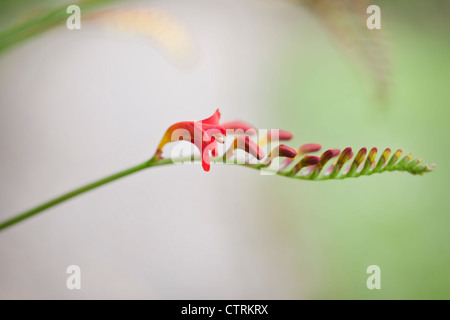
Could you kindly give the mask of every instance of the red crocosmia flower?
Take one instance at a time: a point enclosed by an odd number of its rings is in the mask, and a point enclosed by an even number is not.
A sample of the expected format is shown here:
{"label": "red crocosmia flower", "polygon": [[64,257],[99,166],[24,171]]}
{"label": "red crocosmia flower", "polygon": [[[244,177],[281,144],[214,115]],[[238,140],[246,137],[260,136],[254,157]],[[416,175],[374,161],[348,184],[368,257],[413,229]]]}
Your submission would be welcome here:
{"label": "red crocosmia flower", "polygon": [[222,124],[222,125],[225,129],[229,129],[237,131],[242,131],[244,132],[239,132],[239,134],[250,135],[255,135],[256,133],[256,128],[252,126],[251,125],[241,121],[230,121],[232,122],[227,122]]}
{"label": "red crocosmia flower", "polygon": [[200,121],[187,121],[175,123],[168,128],[163,137],[157,149],[155,156],[159,159],[161,159],[162,149],[165,144],[175,141],[182,140],[187,140],[194,144],[198,148],[201,153],[202,161],[202,166],[205,171],[209,171],[210,167],[210,159],[209,152],[211,151],[214,157],[217,153],[217,142],[224,143],[220,138],[221,136],[226,135],[226,131],[223,126],[219,125],[220,113],[218,109],[211,117]]}
{"label": "red crocosmia flower", "polygon": [[238,136],[240,137],[236,137],[226,154],[226,158],[230,158],[232,156],[235,149],[241,149],[250,154],[259,160],[263,159],[265,155],[263,151],[258,146],[254,140],[247,136]]}

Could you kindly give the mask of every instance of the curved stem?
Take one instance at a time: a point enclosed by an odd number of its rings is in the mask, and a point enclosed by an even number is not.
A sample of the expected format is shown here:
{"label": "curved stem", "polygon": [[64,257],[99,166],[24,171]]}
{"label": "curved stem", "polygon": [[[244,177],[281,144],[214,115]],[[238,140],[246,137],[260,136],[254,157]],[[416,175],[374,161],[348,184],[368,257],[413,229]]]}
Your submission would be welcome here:
{"label": "curved stem", "polygon": [[158,161],[153,157],[151,160],[121,171],[71,191],[33,208],[17,215],[0,223],[0,231],[29,218],[45,210],[79,195],[121,178],[151,167],[174,163],[171,160],[167,161],[166,159]]}

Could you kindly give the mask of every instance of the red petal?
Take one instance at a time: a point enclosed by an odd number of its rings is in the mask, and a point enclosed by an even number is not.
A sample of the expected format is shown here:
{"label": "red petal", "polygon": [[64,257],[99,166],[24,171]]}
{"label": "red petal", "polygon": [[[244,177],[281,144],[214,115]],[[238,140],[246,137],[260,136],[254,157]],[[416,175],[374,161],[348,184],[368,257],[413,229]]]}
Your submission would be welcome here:
{"label": "red petal", "polygon": [[322,168],[330,159],[339,155],[340,151],[339,149],[330,149],[328,150],[327,150],[323,153],[322,154],[320,158],[319,166]]}

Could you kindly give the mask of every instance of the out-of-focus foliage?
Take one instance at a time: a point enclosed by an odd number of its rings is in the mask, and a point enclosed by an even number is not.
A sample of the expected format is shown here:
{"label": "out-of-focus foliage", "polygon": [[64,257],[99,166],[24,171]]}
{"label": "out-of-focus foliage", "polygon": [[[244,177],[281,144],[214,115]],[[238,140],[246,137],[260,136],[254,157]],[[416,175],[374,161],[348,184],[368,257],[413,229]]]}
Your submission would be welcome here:
{"label": "out-of-focus foliage", "polygon": [[[270,115],[278,118],[283,127],[291,127],[297,124],[296,138],[298,142],[313,141],[327,141],[327,147],[345,144],[356,146],[373,145],[411,150],[430,159],[438,165],[433,173],[419,178],[403,174],[375,175],[368,179],[351,179],[323,184],[299,184],[295,182],[275,181],[283,207],[279,212],[288,212],[278,219],[289,219],[292,225],[292,240],[298,244],[300,271],[303,275],[303,291],[308,298],[364,298],[369,299],[450,298],[448,268],[450,261],[449,247],[450,205],[447,193],[450,170],[445,164],[450,156],[450,143],[448,126],[450,94],[448,87],[450,71],[448,56],[450,49],[450,1],[377,1],[382,13],[382,30],[389,34],[393,70],[391,78],[389,108],[364,108],[375,104],[371,90],[349,66],[338,49],[330,44],[328,31],[308,25],[309,39],[286,47],[280,58],[284,63],[274,81],[279,86],[275,100],[280,107]],[[366,268],[373,263],[381,267],[381,290],[368,290]],[[369,37],[372,30],[359,30]]]}

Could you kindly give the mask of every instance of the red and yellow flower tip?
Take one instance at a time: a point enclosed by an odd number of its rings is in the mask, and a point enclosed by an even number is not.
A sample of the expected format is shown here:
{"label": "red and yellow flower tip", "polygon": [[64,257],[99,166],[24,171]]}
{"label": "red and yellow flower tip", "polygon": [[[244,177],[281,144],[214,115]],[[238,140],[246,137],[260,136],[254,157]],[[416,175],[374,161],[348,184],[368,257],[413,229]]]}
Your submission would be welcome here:
{"label": "red and yellow flower tip", "polygon": [[393,155],[389,161],[386,165],[385,167],[389,170],[392,169],[397,162],[401,156],[403,152],[401,149],[398,149]]}
{"label": "red and yellow flower tip", "polygon": [[360,165],[364,160],[367,151],[368,150],[364,147],[359,150],[350,166],[347,176],[352,177],[356,174],[357,170]]}
{"label": "red and yellow flower tip", "polygon": [[297,155],[297,151],[290,147],[283,144],[279,144],[281,145],[274,147],[269,154],[268,158],[265,160],[264,164],[266,165],[270,165],[273,160],[277,157],[285,157],[289,159],[294,159]]}
{"label": "red and yellow flower tip", "polygon": [[[310,178],[313,179],[317,177],[321,172],[327,163],[333,158],[339,155],[340,151],[339,149],[329,149],[322,153],[317,164],[313,169],[311,173]],[[333,170],[335,166],[330,166],[329,170]]]}
{"label": "red and yellow flower tip", "polygon": [[322,153],[321,157],[320,155],[320,160],[317,167],[319,169],[319,173],[321,171],[328,161],[337,156],[338,154],[339,156],[340,150],[338,149],[329,149]]}
{"label": "red and yellow flower tip", "polygon": [[374,172],[378,172],[382,170],[383,169],[385,164],[391,153],[391,149],[390,148],[386,148],[388,149],[385,149],[380,158],[374,170]]}
{"label": "red and yellow flower tip", "polygon": [[170,126],[165,133],[156,151],[155,156],[156,159],[162,159],[162,148],[168,143],[180,140],[184,140],[189,141],[197,147],[201,154],[202,162],[202,166],[205,171],[210,171],[210,157],[209,152],[211,151],[212,155],[215,156],[217,152],[217,142],[224,143],[220,138],[221,136],[226,135],[226,130],[223,126],[219,125],[220,117],[221,115],[218,108],[213,115],[201,121],[185,121],[176,123]]}
{"label": "red and yellow flower tip", "polygon": [[377,152],[377,148],[375,147],[371,149],[367,157],[363,168],[361,171],[361,175],[367,174],[375,163],[375,160]]}
{"label": "red and yellow flower tip", "polygon": [[256,144],[256,142],[249,137],[247,136],[239,136],[237,137],[236,137],[228,150],[225,155],[224,154],[225,159],[230,159],[233,155],[235,149],[241,149],[253,156],[259,160],[264,159],[265,155],[261,148]]}
{"label": "red and yellow flower tip", "polygon": [[285,130],[280,130],[276,129],[278,130],[271,130],[265,135],[261,137],[258,143],[259,146],[262,146],[270,142],[274,139],[278,139],[278,141],[288,141],[292,139],[294,135],[290,132]]}
{"label": "red and yellow flower tip", "polygon": [[223,127],[227,130],[232,130],[233,134],[242,135],[247,135],[251,136],[256,134],[257,131],[255,127],[245,122],[241,121],[231,121],[229,122],[223,123],[222,126]]}

